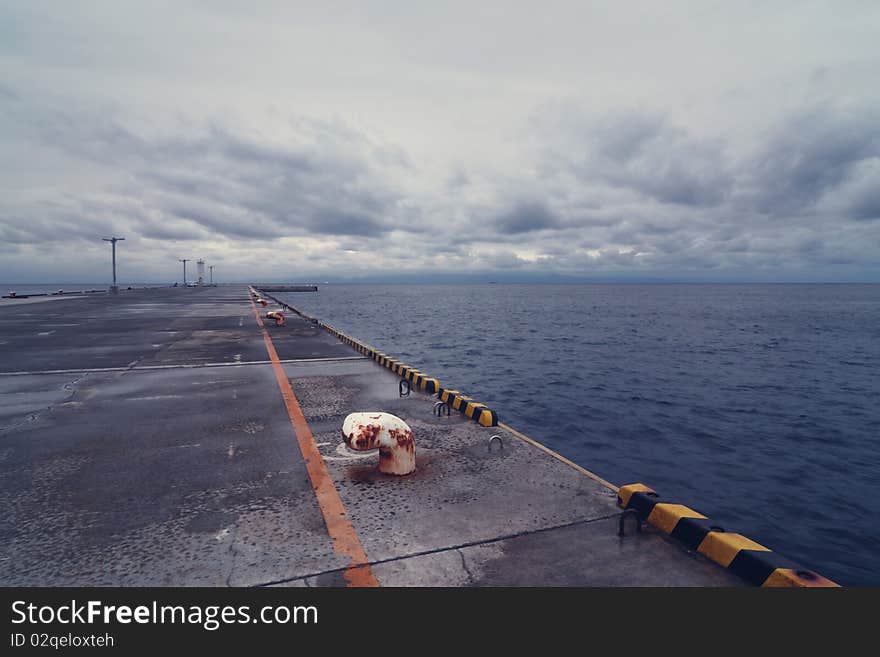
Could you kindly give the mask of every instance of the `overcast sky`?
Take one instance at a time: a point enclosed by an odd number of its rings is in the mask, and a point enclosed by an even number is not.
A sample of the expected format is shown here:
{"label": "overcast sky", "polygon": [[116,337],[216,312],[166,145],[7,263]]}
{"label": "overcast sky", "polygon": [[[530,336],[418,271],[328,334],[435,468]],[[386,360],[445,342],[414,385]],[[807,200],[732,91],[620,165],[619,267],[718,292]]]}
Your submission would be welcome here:
{"label": "overcast sky", "polygon": [[448,276],[528,281],[560,275],[595,279],[880,281],[880,2],[863,2],[552,2],[371,2],[50,2],[2,0],[0,18],[0,282],[107,281],[111,248],[100,238],[114,234],[127,238],[119,246],[120,281],[172,281],[181,274],[177,258],[205,258],[221,280],[335,280],[397,276],[401,281]]}

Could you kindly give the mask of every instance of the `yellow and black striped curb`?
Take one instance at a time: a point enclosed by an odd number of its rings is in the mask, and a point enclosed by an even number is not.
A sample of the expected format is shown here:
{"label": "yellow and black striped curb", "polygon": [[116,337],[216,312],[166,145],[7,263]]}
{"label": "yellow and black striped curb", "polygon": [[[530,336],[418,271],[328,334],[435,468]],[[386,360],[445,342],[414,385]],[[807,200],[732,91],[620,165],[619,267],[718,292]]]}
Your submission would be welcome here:
{"label": "yellow and black striped curb", "polygon": [[438,393],[439,399],[483,426],[497,426],[498,422],[498,418],[496,412],[490,409],[484,404],[475,401],[471,398],[462,394],[457,390],[445,389],[441,389]]}
{"label": "yellow and black striped curb", "polygon": [[[477,402],[455,390],[444,389],[438,380],[374,348],[322,321],[312,317],[268,294],[262,294],[322,328],[338,339],[411,383],[412,387],[431,394],[436,394],[440,400],[482,426],[497,426],[498,421],[497,413],[481,403]],[[251,288],[253,294],[258,293]]]}
{"label": "yellow and black striped curb", "polygon": [[431,394],[437,394],[438,398],[449,405],[454,409],[483,426],[497,426],[498,422],[497,413],[486,406],[463,395],[457,391],[444,389],[438,380],[374,348],[369,346],[323,322],[318,322],[326,330],[343,342],[348,344],[407,381],[415,388]]}
{"label": "yellow and black striped curb", "polygon": [[250,292],[256,297],[268,298],[287,309],[305,319],[313,323],[317,324],[321,323],[317,319],[284,302],[279,300],[273,296],[259,291],[252,287],[249,287]]}
{"label": "yellow and black striped curb", "polygon": [[739,576],[751,584],[766,587],[837,587],[837,584],[806,568],[739,534],[728,532],[722,527],[715,525],[705,516],[684,505],[666,502],[652,489],[640,483],[620,487],[618,494],[618,502],[622,508],[635,510],[641,520],[647,522]]}

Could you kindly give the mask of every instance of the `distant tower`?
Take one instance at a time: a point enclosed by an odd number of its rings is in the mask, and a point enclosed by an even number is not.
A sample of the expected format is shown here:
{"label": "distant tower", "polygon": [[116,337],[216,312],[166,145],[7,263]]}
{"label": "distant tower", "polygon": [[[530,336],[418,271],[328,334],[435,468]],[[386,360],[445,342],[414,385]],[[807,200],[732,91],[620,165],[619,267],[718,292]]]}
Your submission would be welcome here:
{"label": "distant tower", "polygon": [[205,262],[202,258],[197,261],[197,285],[201,286],[204,285]]}
{"label": "distant tower", "polygon": [[110,238],[101,238],[105,241],[111,242],[112,246],[112,265],[113,283],[110,289],[110,294],[117,294],[118,290],[116,276],[116,244],[119,240],[124,242],[125,238],[119,238],[114,236]]}

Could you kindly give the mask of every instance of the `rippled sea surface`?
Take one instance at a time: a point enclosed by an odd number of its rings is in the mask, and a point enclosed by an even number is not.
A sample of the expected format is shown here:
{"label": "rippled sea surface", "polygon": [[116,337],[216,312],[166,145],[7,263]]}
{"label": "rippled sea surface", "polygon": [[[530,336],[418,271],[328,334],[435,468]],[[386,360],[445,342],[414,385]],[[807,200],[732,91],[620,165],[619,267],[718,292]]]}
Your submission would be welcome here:
{"label": "rippled sea surface", "polygon": [[665,496],[698,509],[729,530],[739,532],[846,585],[880,585],[880,285],[801,285],[625,285],[321,286],[318,293],[280,294],[291,304],[424,371],[497,410],[500,419],[616,484],[644,482]]}

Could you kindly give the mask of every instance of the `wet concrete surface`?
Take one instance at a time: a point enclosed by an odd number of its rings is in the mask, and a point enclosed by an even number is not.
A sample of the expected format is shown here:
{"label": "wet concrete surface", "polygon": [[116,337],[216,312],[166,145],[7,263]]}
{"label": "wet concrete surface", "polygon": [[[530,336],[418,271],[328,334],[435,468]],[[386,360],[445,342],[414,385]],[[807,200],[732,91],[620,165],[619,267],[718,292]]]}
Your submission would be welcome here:
{"label": "wet concrete surface", "polygon": [[[183,288],[122,292],[118,294],[3,307],[0,317],[0,347],[3,355],[0,372],[196,364],[267,360],[266,350],[246,297],[246,287],[231,288]],[[284,334],[275,336],[276,348],[283,358],[302,358],[352,356],[351,349],[306,322],[293,322]]]}
{"label": "wet concrete surface", "polygon": [[[432,414],[434,397],[420,394],[399,398],[396,376],[370,362],[335,363],[332,370],[318,371],[312,363],[287,364],[285,368],[365,550],[376,563],[373,571],[384,586],[740,586],[740,581],[712,563],[649,529],[641,534],[618,538],[616,493],[497,427],[485,428],[459,415],[437,417]],[[352,411],[380,411],[396,414],[407,422],[416,436],[417,472],[402,478],[377,472],[378,455],[346,451],[339,432],[345,415]],[[323,585],[332,573],[286,584]],[[504,449],[489,450],[489,437],[501,435]]]}
{"label": "wet concrete surface", "polygon": [[[0,585],[247,585],[339,567],[346,562],[333,551],[270,366],[233,364],[268,358],[244,287],[149,291],[5,308],[0,319],[2,372],[126,366],[124,371],[76,371],[63,374],[20,374],[0,376],[0,498],[5,511],[0,518]],[[336,341],[305,326],[276,344],[297,343],[284,348],[288,357],[352,355]],[[227,363],[228,367],[187,367],[206,363]],[[183,366],[149,370],[153,365]]]}
{"label": "wet concrete surface", "polygon": [[[163,586],[342,585],[346,559],[334,552],[244,286],[127,291],[114,296],[57,300],[50,304],[17,304],[0,308],[0,545],[0,585],[159,585]],[[401,586],[590,585],[616,586],[739,585],[738,579],[654,532],[618,539],[614,493],[500,428],[484,428],[458,415],[436,418],[428,394],[399,398],[396,377],[306,321],[289,316],[286,327],[267,327],[323,457],[380,584]],[[339,429],[348,412],[376,410],[394,413],[409,423],[417,441],[417,472],[405,477],[378,474],[376,453],[355,454],[343,446]],[[504,450],[488,452],[488,438],[501,434]]]}

